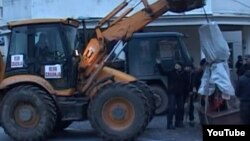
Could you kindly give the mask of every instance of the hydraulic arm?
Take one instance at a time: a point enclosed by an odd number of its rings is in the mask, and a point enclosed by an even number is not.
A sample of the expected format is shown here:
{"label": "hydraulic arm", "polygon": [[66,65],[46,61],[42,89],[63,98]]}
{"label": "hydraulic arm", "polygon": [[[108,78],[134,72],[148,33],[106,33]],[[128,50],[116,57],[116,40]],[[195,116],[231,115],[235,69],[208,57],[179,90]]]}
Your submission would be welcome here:
{"label": "hydraulic arm", "polygon": [[[126,40],[130,38],[134,32],[135,32],[143,28],[152,21],[159,17],[168,11],[177,12],[177,13],[181,12],[185,12],[191,10],[202,7],[204,4],[204,0],[159,0],[154,3],[150,5],[148,4],[147,0],[142,0],[138,2],[135,6],[128,9],[123,13],[114,21],[111,24],[108,28],[102,32],[103,36],[107,41],[120,40]],[[104,23],[108,21],[112,18],[123,9],[126,7],[131,0],[129,1],[125,1],[120,5],[113,11],[112,10],[111,14],[104,18],[97,27],[100,28],[103,24]],[[144,3],[143,4],[145,8],[129,17],[125,18],[130,12],[132,12],[139,3]]]}
{"label": "hydraulic arm", "polygon": [[[84,52],[83,57],[81,61],[80,67],[84,70],[84,76],[90,76],[90,79],[87,80],[87,85],[81,90],[84,91],[88,88],[91,83],[101,70],[104,65],[106,59],[103,58],[106,56],[106,49],[107,45],[111,42],[120,40],[125,41],[131,37],[133,33],[143,28],[148,24],[162,15],[168,11],[180,13],[178,12],[184,12],[203,7],[205,4],[205,0],[157,0],[154,4],[149,4],[147,0],[141,0],[132,7],[128,8],[128,9],[124,10],[128,5],[132,0],[126,0],[116,7],[116,8],[100,21],[96,28],[96,36],[91,39]],[[125,10],[114,21],[110,23],[108,28],[102,29],[103,25],[113,19],[120,11]],[[142,3],[144,5],[143,9],[135,13],[130,16],[128,16],[135,8],[137,6]],[[97,63],[99,65],[96,70]]]}

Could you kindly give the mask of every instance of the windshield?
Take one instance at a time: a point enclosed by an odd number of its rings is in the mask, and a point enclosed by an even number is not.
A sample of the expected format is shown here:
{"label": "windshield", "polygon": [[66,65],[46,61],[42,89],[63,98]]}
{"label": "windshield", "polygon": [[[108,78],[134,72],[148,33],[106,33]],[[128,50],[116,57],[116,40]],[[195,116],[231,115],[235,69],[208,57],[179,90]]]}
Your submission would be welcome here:
{"label": "windshield", "polygon": [[158,44],[159,50],[160,51],[159,54],[161,58],[173,58],[178,61],[182,61],[180,49],[178,48],[179,44],[179,42],[176,37],[169,37],[162,39],[158,40]]}
{"label": "windshield", "polygon": [[62,40],[58,24],[48,24],[44,25],[35,25],[23,26],[17,27],[13,29],[11,37],[9,54],[20,54],[27,55],[31,56],[31,54],[35,55],[35,49],[38,47],[47,46],[49,52],[56,52],[54,51],[64,52],[63,40]]}

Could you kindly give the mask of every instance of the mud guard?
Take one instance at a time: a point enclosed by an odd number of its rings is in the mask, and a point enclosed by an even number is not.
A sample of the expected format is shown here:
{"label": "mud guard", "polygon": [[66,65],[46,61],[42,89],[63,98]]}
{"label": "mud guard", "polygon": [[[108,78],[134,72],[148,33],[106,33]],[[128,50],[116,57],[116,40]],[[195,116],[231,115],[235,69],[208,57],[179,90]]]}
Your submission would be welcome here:
{"label": "mud guard", "polygon": [[1,83],[0,84],[0,89],[5,89],[12,85],[14,85],[20,83],[33,83],[38,85],[42,87],[46,90],[51,94],[55,94],[55,91],[52,85],[50,85],[50,83],[44,79],[40,77],[32,75],[18,75],[14,76],[8,77],[4,79],[3,79]]}
{"label": "mud guard", "polygon": [[108,67],[104,67],[99,76],[98,75],[98,79],[100,79],[110,76],[114,76],[114,80],[116,81],[129,82],[137,80],[136,78],[130,75],[115,69]]}

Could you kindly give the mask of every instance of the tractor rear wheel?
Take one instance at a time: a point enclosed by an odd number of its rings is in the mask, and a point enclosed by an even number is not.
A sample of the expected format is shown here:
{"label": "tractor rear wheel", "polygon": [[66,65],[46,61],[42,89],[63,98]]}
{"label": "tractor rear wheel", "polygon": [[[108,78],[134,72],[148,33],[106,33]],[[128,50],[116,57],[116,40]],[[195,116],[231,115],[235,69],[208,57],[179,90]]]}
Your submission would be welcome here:
{"label": "tractor rear wheel", "polygon": [[150,116],[149,117],[149,123],[153,118],[155,113],[156,107],[156,105],[153,91],[150,88],[147,84],[141,81],[134,81],[130,83],[133,84],[139,88],[143,93],[146,97],[149,105],[150,110],[149,108],[150,115],[149,113]]}
{"label": "tractor rear wheel", "polygon": [[145,96],[142,93],[137,87],[131,84],[112,83],[108,84],[99,90],[96,95],[91,101],[89,106],[88,113],[89,119],[91,124],[105,140],[118,141],[132,140],[142,133],[145,129],[148,123],[148,109]]}
{"label": "tractor rear wheel", "polygon": [[151,85],[153,86],[150,86],[152,90],[157,97],[155,101],[156,103],[156,109],[155,114],[158,115],[162,115],[166,113],[167,112],[168,102],[168,96],[166,90],[160,86],[156,85]]}
{"label": "tractor rear wheel", "polygon": [[15,140],[22,140],[26,141],[30,140],[43,141],[52,134],[55,127],[57,114],[56,111],[56,107],[54,102],[51,96],[49,95],[43,90],[37,87],[30,85],[22,85],[17,87],[13,88],[9,91],[8,91],[3,100],[2,105],[2,112],[1,116],[2,122],[2,126],[4,130],[9,136]]}

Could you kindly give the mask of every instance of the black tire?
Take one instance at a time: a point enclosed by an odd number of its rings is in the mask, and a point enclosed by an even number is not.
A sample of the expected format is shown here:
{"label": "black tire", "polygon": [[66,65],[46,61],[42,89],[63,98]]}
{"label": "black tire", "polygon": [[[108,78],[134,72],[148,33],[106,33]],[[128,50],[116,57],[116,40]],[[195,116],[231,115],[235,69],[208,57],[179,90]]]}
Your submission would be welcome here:
{"label": "black tire", "polygon": [[88,110],[88,114],[90,122],[93,128],[97,130],[100,135],[104,140],[117,141],[128,141],[132,140],[141,134],[145,129],[148,123],[148,108],[146,104],[146,99],[143,95],[141,91],[135,86],[130,84],[112,83],[105,86],[98,91],[96,96],[91,100]]}
{"label": "black tire", "polygon": [[55,128],[55,132],[60,132],[64,130],[69,127],[72,123],[72,121],[60,121],[62,120],[58,121]]}
{"label": "black tire", "polygon": [[71,125],[73,121],[63,121],[62,118],[62,114],[59,107],[57,106],[56,110],[57,108],[57,116],[56,123],[54,131],[56,132],[60,132],[67,128]]}
{"label": "black tire", "polygon": [[22,141],[43,141],[50,136],[53,131],[55,127],[57,114],[56,111],[56,106],[51,96],[46,92],[38,87],[30,85],[23,85],[16,87],[7,92],[3,100],[2,105],[2,112],[1,116],[2,122],[2,126],[4,130],[9,136],[15,140]]}
{"label": "black tire", "polygon": [[146,97],[149,104],[149,123],[153,118],[155,113],[156,107],[156,105],[153,91],[151,89],[147,84],[141,81],[134,81],[130,83],[133,84],[139,88],[143,93]]}
{"label": "black tire", "polygon": [[168,96],[166,90],[160,86],[156,85],[151,85],[153,86],[150,86],[152,91],[153,91],[156,96],[155,100],[156,106],[155,114],[157,115],[161,115],[166,114],[168,106]]}

